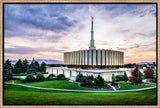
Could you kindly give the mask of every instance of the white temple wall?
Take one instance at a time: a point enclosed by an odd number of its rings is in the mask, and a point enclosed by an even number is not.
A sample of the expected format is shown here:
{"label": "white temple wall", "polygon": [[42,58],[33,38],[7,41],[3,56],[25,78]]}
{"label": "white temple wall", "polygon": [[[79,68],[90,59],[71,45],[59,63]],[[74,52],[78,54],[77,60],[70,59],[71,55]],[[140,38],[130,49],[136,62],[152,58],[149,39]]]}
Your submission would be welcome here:
{"label": "white temple wall", "polygon": [[96,50],[93,50],[93,65],[96,65]]}
{"label": "white temple wall", "polygon": [[92,57],[91,50],[89,50],[89,65],[92,65]]}
{"label": "white temple wall", "polygon": [[105,54],[105,50],[102,50],[102,65],[105,65],[105,60],[106,62],[105,58],[106,58]]}
{"label": "white temple wall", "polygon": [[102,51],[98,50],[98,65],[101,65],[101,52]]}
{"label": "white temple wall", "polygon": [[69,52],[65,53],[64,56],[64,62],[65,64],[76,65],[123,65],[124,63],[124,54],[123,52],[108,50],[80,50],[82,51]]}
{"label": "white temple wall", "polygon": [[88,63],[88,57],[87,50],[85,50],[85,65],[89,64]]}

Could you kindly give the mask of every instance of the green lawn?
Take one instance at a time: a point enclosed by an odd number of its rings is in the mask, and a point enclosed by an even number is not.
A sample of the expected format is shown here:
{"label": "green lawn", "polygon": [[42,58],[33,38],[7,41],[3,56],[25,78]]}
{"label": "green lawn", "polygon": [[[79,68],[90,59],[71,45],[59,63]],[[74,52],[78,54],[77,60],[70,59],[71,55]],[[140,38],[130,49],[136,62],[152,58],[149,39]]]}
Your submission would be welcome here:
{"label": "green lawn", "polygon": [[137,89],[149,87],[154,87],[151,85],[144,85],[146,86],[142,85],[131,85],[123,84],[119,84],[120,88],[116,89],[119,90],[126,90]]}
{"label": "green lawn", "polygon": [[19,83],[32,86],[40,87],[49,88],[53,88],[66,89],[81,90],[86,90],[101,91],[113,91],[113,89],[93,89],[81,87],[77,84],[72,82],[69,82],[64,80],[60,80],[46,81],[37,82],[27,83],[23,83],[18,80],[11,80],[6,82],[10,82],[14,81],[15,83]]}
{"label": "green lawn", "polygon": [[53,104],[51,105],[64,104],[71,104],[69,105],[76,104],[82,104],[80,105],[87,104],[91,104],[96,105],[101,104],[105,105],[114,104],[150,104],[155,105],[157,101],[156,100],[156,89],[144,90],[145,91],[128,92],[110,93],[91,93],[73,92],[68,92],[56,91],[42,90],[38,89],[30,88],[25,87],[16,85],[4,85],[4,105],[10,105],[8,104],[16,105],[23,104],[28,105],[32,105],[36,104],[41,105],[45,105]]}
{"label": "green lawn", "polygon": [[[46,81],[36,82],[28,83],[24,83],[18,80],[11,80],[6,82],[10,82],[14,81],[15,83],[19,83],[32,86],[40,87],[49,88],[53,88],[66,89],[81,90],[86,90],[101,91],[113,91],[113,89],[93,89],[81,87],[77,84],[72,82],[69,82],[64,80],[60,80]],[[131,85],[123,84],[119,84],[120,88],[116,89],[119,90],[126,90],[137,89],[149,87],[153,87],[150,85],[144,85],[146,86],[140,85]]]}

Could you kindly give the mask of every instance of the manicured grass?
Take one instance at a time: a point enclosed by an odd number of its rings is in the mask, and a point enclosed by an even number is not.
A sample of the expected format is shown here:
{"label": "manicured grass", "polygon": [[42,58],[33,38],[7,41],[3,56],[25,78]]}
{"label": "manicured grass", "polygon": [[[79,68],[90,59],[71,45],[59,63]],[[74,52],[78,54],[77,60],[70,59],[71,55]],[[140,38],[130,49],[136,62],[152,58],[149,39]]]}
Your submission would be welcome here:
{"label": "manicured grass", "polygon": [[120,88],[116,89],[119,90],[126,90],[137,89],[149,87],[154,87],[151,85],[144,85],[146,86],[142,85],[131,85],[123,84],[119,84]]}
{"label": "manicured grass", "polygon": [[[66,89],[81,90],[86,90],[101,91],[113,91],[113,89],[93,89],[81,87],[77,84],[72,82],[70,82],[63,80],[58,80],[48,81],[34,82],[28,83],[24,83],[19,80],[10,80],[6,82],[10,82],[14,81],[15,83],[19,83],[32,86],[40,87],[49,88],[53,88]],[[149,87],[152,87],[152,85],[144,85],[146,86],[142,85],[131,85],[123,84],[119,84],[120,88],[116,89],[119,90],[126,90],[137,89]]]}
{"label": "manicured grass", "polygon": [[157,101],[156,98],[156,89],[144,90],[145,91],[127,92],[109,93],[91,93],[73,92],[66,92],[58,91],[42,90],[15,85],[4,85],[4,105],[21,105],[19,104],[27,105],[35,105],[33,104],[42,105],[47,105],[51,104],[52,105],[56,105],[60,104],[62,105],[67,104],[71,105],[76,104],[85,105],[89,104],[96,105],[101,104],[106,105],[115,104],[113,105],[120,104],[144,104],[150,104],[155,105]]}
{"label": "manicured grass", "polygon": [[81,90],[86,90],[101,91],[113,91],[113,89],[93,89],[81,87],[77,84],[75,83],[63,80],[59,80],[47,81],[36,82],[28,83],[23,83],[17,80],[11,80],[7,82],[11,82],[14,81],[15,83],[19,83],[32,86],[40,87],[49,88],[53,88],[66,89]]}

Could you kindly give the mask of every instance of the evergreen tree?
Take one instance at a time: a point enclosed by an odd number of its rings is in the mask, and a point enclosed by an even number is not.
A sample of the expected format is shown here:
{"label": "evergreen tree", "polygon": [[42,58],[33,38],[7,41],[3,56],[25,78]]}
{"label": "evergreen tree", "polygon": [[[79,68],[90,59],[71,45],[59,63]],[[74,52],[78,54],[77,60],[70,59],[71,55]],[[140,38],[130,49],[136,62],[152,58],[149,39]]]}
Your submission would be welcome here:
{"label": "evergreen tree", "polygon": [[127,82],[129,78],[128,77],[125,71],[124,74],[124,81]]}
{"label": "evergreen tree", "polygon": [[8,58],[5,63],[6,64],[8,64],[11,68],[11,62]]}
{"label": "evergreen tree", "polygon": [[115,76],[116,75],[112,74],[112,82],[113,84],[116,80]]}
{"label": "evergreen tree", "polygon": [[22,65],[23,63],[23,68],[22,69],[24,74],[27,70],[28,65],[29,67],[28,60],[26,58],[24,61],[23,59]]}
{"label": "evergreen tree", "polygon": [[137,82],[140,83],[142,82],[141,73],[140,71],[139,71],[137,79]]}
{"label": "evergreen tree", "polygon": [[105,81],[99,74],[98,77],[95,78],[94,83],[95,86],[104,86],[105,85]]}
{"label": "evergreen tree", "polygon": [[80,82],[83,76],[82,74],[78,74],[76,78],[76,82]]}
{"label": "evergreen tree", "polygon": [[3,75],[4,80],[8,80],[12,78],[12,73],[13,75],[12,70],[13,70],[11,65],[11,61],[8,59],[4,64],[3,70],[4,68]]}
{"label": "evergreen tree", "polygon": [[27,68],[27,73],[31,74],[29,73],[36,74],[38,71],[38,69],[36,65],[35,64],[34,62],[33,64],[33,60],[32,62]]}
{"label": "evergreen tree", "polygon": [[83,86],[92,86],[93,84],[92,83],[92,79],[88,76],[84,76],[81,78],[80,85]]}
{"label": "evergreen tree", "polygon": [[46,66],[45,62],[42,62],[41,67],[41,72],[45,72],[46,70]]}
{"label": "evergreen tree", "polygon": [[35,63],[36,67],[37,65],[38,71],[39,73],[40,71],[40,67],[38,62],[36,60]]}
{"label": "evergreen tree", "polygon": [[19,59],[14,66],[14,72],[18,74],[21,73],[23,73],[23,69],[22,71],[23,65],[21,59]]}

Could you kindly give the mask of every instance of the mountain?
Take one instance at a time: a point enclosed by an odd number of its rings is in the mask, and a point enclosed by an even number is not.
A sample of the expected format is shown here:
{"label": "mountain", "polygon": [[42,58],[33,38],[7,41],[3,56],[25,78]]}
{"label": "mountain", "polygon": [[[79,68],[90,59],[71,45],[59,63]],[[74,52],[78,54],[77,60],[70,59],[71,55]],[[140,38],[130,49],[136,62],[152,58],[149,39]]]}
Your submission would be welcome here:
{"label": "mountain", "polygon": [[[43,59],[36,59],[36,62],[37,60],[40,65],[43,61],[44,62],[47,64],[63,64],[65,62],[57,60]],[[13,60],[11,61],[13,65],[14,64],[18,61],[16,60]],[[29,64],[33,61],[32,60],[28,60]]]}
{"label": "mountain", "polygon": [[153,62],[140,62],[136,64],[142,65],[145,64],[153,64]]}

